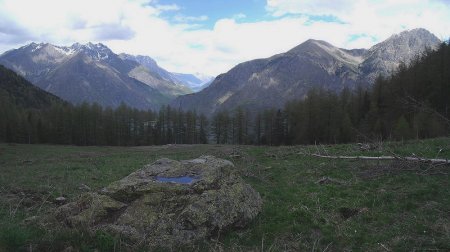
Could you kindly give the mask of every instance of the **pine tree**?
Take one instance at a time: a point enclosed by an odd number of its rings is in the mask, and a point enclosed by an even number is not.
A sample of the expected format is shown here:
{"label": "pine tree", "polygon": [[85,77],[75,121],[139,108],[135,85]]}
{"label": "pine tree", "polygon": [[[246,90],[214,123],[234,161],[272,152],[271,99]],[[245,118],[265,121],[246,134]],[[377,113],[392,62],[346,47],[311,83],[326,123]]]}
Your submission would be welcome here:
{"label": "pine tree", "polygon": [[412,137],[412,134],[410,126],[405,117],[402,115],[397,121],[395,125],[394,132],[393,134],[395,139],[400,140],[408,139]]}

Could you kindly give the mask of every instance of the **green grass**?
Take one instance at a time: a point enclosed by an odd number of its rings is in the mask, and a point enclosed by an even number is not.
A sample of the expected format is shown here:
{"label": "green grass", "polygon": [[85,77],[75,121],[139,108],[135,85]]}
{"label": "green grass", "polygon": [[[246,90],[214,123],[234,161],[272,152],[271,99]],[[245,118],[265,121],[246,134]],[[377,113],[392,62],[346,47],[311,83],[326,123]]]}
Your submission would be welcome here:
{"label": "green grass", "polygon": [[[0,251],[32,250],[58,251],[70,247],[84,251],[114,251],[126,250],[126,245],[116,238],[103,233],[90,235],[81,231],[53,233],[35,229],[22,223],[24,219],[45,213],[55,207],[51,200],[59,196],[64,196],[71,200],[81,193],[80,184],[85,184],[95,191],[159,158],[187,159],[209,154],[232,160],[245,180],[253,186],[262,196],[264,203],[262,212],[248,228],[226,232],[185,250],[204,250],[309,251],[397,251],[450,250],[450,166],[432,166],[425,164],[395,162],[332,160],[317,158],[302,154],[311,153],[350,155],[389,155],[393,152],[400,155],[411,156],[450,158],[450,138],[430,139],[432,140],[383,143],[381,147],[367,152],[360,151],[356,145],[273,147],[202,145],[188,146],[134,147],[89,147],[0,144]],[[334,182],[322,184],[317,183],[322,177],[329,177]]]}

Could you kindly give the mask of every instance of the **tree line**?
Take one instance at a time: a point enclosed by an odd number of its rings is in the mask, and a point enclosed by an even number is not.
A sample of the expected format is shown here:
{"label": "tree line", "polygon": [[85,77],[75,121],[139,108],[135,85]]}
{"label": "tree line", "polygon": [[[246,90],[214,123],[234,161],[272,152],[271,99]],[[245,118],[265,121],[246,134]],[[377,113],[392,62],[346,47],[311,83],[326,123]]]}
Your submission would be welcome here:
{"label": "tree line", "polygon": [[278,145],[304,144],[325,143],[346,143],[350,142],[387,139],[400,140],[426,138],[448,135],[450,128],[450,50],[449,43],[442,43],[436,51],[428,50],[423,55],[419,56],[408,65],[401,63],[397,71],[389,77],[378,77],[373,85],[368,88],[360,87],[353,91],[346,89],[338,93],[321,89],[313,89],[309,91],[305,99],[301,100],[288,102],[283,109],[270,109],[251,115],[240,108],[232,112],[224,111],[218,112],[213,118],[212,123],[213,127],[212,132],[216,143]]}
{"label": "tree line", "polygon": [[0,141],[4,142],[91,145],[125,145],[197,144],[201,143],[238,144],[281,145],[324,143],[343,143],[373,139],[398,139],[427,138],[448,135],[450,127],[450,49],[449,43],[442,43],[436,51],[430,50],[407,65],[402,63],[391,77],[378,77],[374,84],[368,88],[359,87],[355,90],[345,89],[339,93],[318,89],[310,90],[305,99],[288,102],[283,109],[270,109],[256,113],[252,113],[240,107],[232,111],[219,111],[208,120],[204,115],[200,115],[193,111],[185,111],[164,105],[159,111],[143,111],[131,108],[124,104],[115,109],[102,107],[97,104],[83,104],[75,106],[62,102],[52,101],[50,106],[39,108],[19,105],[17,100],[24,101],[0,92]]}
{"label": "tree line", "polygon": [[190,111],[175,110],[169,107],[163,107],[158,111],[143,111],[131,108],[124,104],[115,109],[109,108],[103,108],[97,104],[90,104],[84,103],[78,106],[55,104],[48,108],[39,110],[20,108],[4,101],[0,102],[0,130],[0,141],[22,143],[48,143],[55,144],[128,146],[145,145],[180,144],[194,144],[207,143],[207,133],[208,123],[206,117]]}

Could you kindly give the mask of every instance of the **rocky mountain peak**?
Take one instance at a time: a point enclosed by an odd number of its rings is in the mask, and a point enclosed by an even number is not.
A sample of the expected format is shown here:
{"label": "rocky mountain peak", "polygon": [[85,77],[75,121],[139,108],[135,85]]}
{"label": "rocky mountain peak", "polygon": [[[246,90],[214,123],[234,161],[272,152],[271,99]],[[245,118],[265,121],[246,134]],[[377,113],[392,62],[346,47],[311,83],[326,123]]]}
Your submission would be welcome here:
{"label": "rocky mountain peak", "polygon": [[152,58],[148,56],[138,55],[132,55],[124,53],[120,54],[119,57],[123,59],[130,60],[134,61],[150,69],[154,70],[158,68],[160,68],[159,67],[156,61]]}
{"label": "rocky mountain peak", "polygon": [[156,61],[152,58],[148,56],[138,55],[136,56],[135,56],[138,61],[142,62],[147,64],[158,65]]}
{"label": "rocky mountain peak", "polygon": [[[101,43],[95,44],[89,42],[85,44],[75,43],[70,46],[59,46],[48,43],[39,43],[33,42],[14,51],[14,53],[21,53],[33,55],[39,59],[43,59],[44,55],[49,55],[55,58],[63,58],[66,56],[70,56],[77,53],[83,52],[88,56],[95,60],[102,60],[107,59],[114,54],[108,47]],[[9,51],[4,54],[10,53]]]}
{"label": "rocky mountain peak", "polygon": [[39,47],[41,47],[45,44],[43,43],[39,43],[33,42],[20,48],[21,49],[29,49],[33,50]]}
{"label": "rocky mountain peak", "polygon": [[85,44],[75,43],[69,47],[60,47],[65,51],[66,51],[74,53],[80,53],[80,52],[84,53],[88,56],[95,60],[105,60],[109,58],[115,54],[108,48],[108,47],[101,43],[94,44],[91,42],[89,42]]}
{"label": "rocky mountain peak", "polygon": [[422,28],[420,28],[402,32],[391,36],[386,40],[375,45],[367,52],[364,58],[364,62],[361,66],[362,71],[367,74],[367,80],[372,83],[379,74],[386,76],[393,72],[398,67],[401,62],[408,64],[416,57],[420,56],[425,51],[428,49],[435,49],[442,42],[438,38],[427,30]]}
{"label": "rocky mountain peak", "polygon": [[[51,44],[47,43],[40,43],[32,42],[32,43],[25,45],[19,48],[18,50],[30,53],[38,53],[42,48],[48,49],[48,47],[52,46]],[[9,51],[4,54],[11,52]]]}
{"label": "rocky mountain peak", "polygon": [[312,39],[309,39],[304,42],[290,50],[286,53],[299,54],[303,54],[301,53],[316,51],[320,46],[327,47],[333,47],[332,45],[324,41]]}
{"label": "rocky mountain peak", "polygon": [[404,31],[396,35],[390,36],[396,38],[394,37],[406,38],[404,37],[411,39],[411,38],[423,40],[439,40],[436,36],[427,30],[423,28],[414,28],[416,29],[408,30]]}
{"label": "rocky mountain peak", "polygon": [[309,39],[298,46],[294,48],[287,52],[287,54],[294,54],[299,56],[306,57],[305,56],[313,58],[317,60],[320,59],[333,59],[355,67],[363,61],[362,55],[364,52],[357,50],[349,50],[343,49],[336,47],[329,43],[321,40]]}
{"label": "rocky mountain peak", "polygon": [[427,30],[422,28],[418,28],[412,30],[404,31],[398,34],[394,34],[384,41],[372,47],[369,51],[369,53],[374,51],[381,50],[387,51],[389,49],[396,49],[399,51],[389,51],[397,54],[404,53],[408,51],[413,51],[417,49],[423,48],[428,46],[432,49],[436,47],[441,41],[435,35],[431,33]]}

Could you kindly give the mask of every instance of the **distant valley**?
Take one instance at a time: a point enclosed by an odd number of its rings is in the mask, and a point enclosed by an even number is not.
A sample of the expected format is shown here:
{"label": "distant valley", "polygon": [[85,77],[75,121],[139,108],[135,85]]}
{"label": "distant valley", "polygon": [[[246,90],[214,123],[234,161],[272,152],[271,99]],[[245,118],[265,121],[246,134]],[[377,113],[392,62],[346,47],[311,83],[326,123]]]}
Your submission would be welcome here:
{"label": "distant valley", "polygon": [[147,71],[149,70],[154,73],[158,74],[160,77],[166,81],[174,83],[178,85],[189,87],[193,92],[197,92],[208,86],[212,81],[213,77],[205,75],[199,73],[193,74],[177,73],[173,73],[166,70],[160,67],[155,60],[148,56],[144,56],[140,55],[136,56],[127,54],[120,54],[119,57],[125,60],[131,60],[136,62],[143,66]]}

